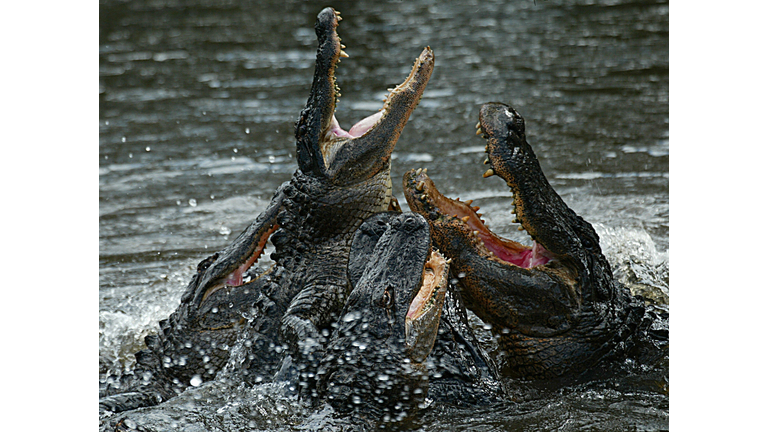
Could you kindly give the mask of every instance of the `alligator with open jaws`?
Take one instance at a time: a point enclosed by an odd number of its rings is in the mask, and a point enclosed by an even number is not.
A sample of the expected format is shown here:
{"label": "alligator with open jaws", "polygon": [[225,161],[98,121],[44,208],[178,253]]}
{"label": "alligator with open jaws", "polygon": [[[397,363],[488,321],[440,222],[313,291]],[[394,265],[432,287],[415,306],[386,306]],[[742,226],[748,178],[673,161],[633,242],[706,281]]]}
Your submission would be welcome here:
{"label": "alligator with open jaws", "polygon": [[440,193],[423,168],[406,172],[403,180],[406,199],[412,211],[422,214],[430,223],[433,244],[451,259],[451,272],[458,282],[463,300],[476,315],[491,326],[498,338],[503,360],[499,365],[501,373],[506,377],[541,379],[577,375],[597,364],[600,360],[629,346],[641,325],[647,325],[649,320],[642,301],[631,295],[628,289],[615,281],[609,264],[601,250],[598,236],[592,226],[569,208],[548,182],[526,137],[524,119],[517,111],[503,104],[491,103],[481,106],[477,133],[487,140],[485,163],[491,165],[483,177],[500,176],[511,190],[513,219],[533,240],[533,246],[528,246],[502,238],[489,230],[472,203],[448,198]]}
{"label": "alligator with open jaws", "polygon": [[[183,391],[190,383],[210,380],[226,363],[240,333],[248,331],[250,352],[244,363],[245,379],[272,376],[286,352],[292,355],[295,363],[311,362],[315,351],[323,345],[323,330],[335,322],[351,290],[347,277],[347,264],[352,236],[363,221],[372,215],[399,207],[391,193],[390,164],[392,151],[410,115],[419,102],[433,69],[434,57],[430,48],[425,48],[417,59],[408,78],[387,95],[382,109],[352,126],[348,131],[341,128],[334,114],[339,93],[334,72],[341,57],[347,57],[336,30],[341,17],[332,7],[319,12],[315,26],[318,42],[315,72],[308,100],[296,124],[297,156],[298,168],[290,180],[279,187],[267,208],[232,244],[202,261],[181,299],[181,304],[161,326],[161,334],[145,338],[147,349],[136,353],[137,365],[133,373],[118,379],[110,379],[100,390],[100,410],[115,412],[156,404]],[[274,265],[261,275],[251,270],[262,254],[268,239],[275,245]]]}
{"label": "alligator with open jaws", "polygon": [[449,282],[449,261],[437,250],[432,248],[428,223],[420,215],[389,212],[370,217],[360,228],[353,239],[349,265],[349,277],[354,286],[328,345],[317,373],[316,386],[312,391],[312,400],[317,404],[327,402],[341,415],[372,426],[409,420],[430,401],[434,403],[447,402],[458,405],[496,400],[503,395],[495,367],[479,346],[472,329],[467,322],[466,311],[454,287]]}

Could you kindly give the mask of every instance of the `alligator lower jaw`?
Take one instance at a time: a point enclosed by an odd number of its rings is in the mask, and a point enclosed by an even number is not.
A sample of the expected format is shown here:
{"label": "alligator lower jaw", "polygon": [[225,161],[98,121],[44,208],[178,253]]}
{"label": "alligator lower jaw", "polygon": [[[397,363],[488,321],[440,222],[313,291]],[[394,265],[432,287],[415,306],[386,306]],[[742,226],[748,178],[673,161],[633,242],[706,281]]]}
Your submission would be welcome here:
{"label": "alligator lower jaw", "polygon": [[252,252],[243,258],[240,265],[223,279],[209,287],[203,295],[201,303],[213,294],[218,291],[225,288],[236,288],[254,282],[244,277],[247,271],[257,264],[264,251],[267,242],[270,237],[280,226],[275,224],[263,233],[259,238],[254,240],[255,247]]}
{"label": "alligator lower jaw", "polygon": [[405,195],[412,210],[422,214],[435,224],[435,215],[441,224],[454,226],[468,240],[479,254],[506,264],[521,268],[529,269],[545,265],[557,259],[541,245],[534,241],[532,246],[527,246],[517,242],[503,238],[492,232],[481,218],[482,214],[478,213],[479,207],[471,207],[472,201],[464,202],[458,199],[451,199],[441,194],[426,173],[427,169],[418,169],[406,173],[404,181]]}
{"label": "alligator lower jaw", "polygon": [[446,292],[449,269],[449,261],[439,251],[433,250],[424,267],[421,285],[410,305],[405,318],[405,336],[406,350],[409,354],[409,358],[416,363],[422,363],[431,352],[435,342]]}
{"label": "alligator lower jaw", "polygon": [[[325,121],[320,136],[320,147],[326,167],[330,166],[341,147],[346,146],[353,146],[366,137],[381,129],[385,129],[378,140],[385,141],[396,141],[410,114],[420,99],[426,83],[430,77],[434,61],[432,51],[428,46],[422,52],[415,62],[408,77],[400,85],[388,90],[381,109],[357,122],[348,130],[342,129],[335,115],[336,107],[341,94],[339,87],[336,83],[335,70],[330,71],[331,79],[334,84],[335,94],[332,100],[330,119]],[[342,57],[349,57],[342,50]],[[410,102],[415,98],[415,103]],[[337,56],[336,61],[341,60]]]}

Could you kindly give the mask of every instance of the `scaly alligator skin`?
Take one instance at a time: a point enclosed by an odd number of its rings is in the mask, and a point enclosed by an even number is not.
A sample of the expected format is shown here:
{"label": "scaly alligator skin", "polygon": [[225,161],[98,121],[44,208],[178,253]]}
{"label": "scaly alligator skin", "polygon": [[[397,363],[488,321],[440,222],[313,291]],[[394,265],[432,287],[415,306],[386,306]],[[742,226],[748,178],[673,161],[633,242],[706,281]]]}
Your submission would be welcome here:
{"label": "scaly alligator skin", "polygon": [[[324,343],[320,330],[334,322],[350,290],[346,272],[351,238],[363,220],[376,213],[399,207],[391,195],[390,156],[411,113],[417,105],[433,70],[434,60],[432,50],[426,47],[417,59],[408,78],[388,94],[382,109],[345,131],[339,125],[334,114],[339,93],[334,72],[341,57],[347,57],[336,31],[341,17],[335,10],[326,7],[318,16],[315,26],[318,42],[315,72],[309,98],[296,124],[298,169],[290,180],[279,187],[268,207],[231,245],[201,262],[176,311],[161,324],[161,335],[146,337],[147,349],[137,353],[137,369],[124,379],[112,380],[100,392],[100,409],[115,412],[156,404],[177,394],[195,380],[199,382],[211,380],[230,358],[230,351],[245,329],[250,352],[239,366],[244,368],[245,380],[271,376],[279,366],[286,347],[297,364],[313,362],[313,352]],[[252,275],[250,269],[258,260],[269,237],[276,248],[271,257],[276,263],[262,275]]]}
{"label": "scaly alligator skin", "polygon": [[[369,219],[355,237],[353,248],[358,251],[366,250],[370,253],[354,253],[350,259],[350,280],[355,284],[332,336],[317,374],[317,395],[320,401],[328,401],[338,413],[348,416],[351,412],[380,421],[400,421],[413,415],[423,403],[428,391],[428,372],[423,362],[432,349],[440,319],[447,283],[447,264],[439,253],[432,254],[428,224],[418,215],[389,213]],[[410,305],[420,290],[424,291],[421,304],[429,306],[432,313],[424,320],[408,321]],[[376,238],[382,227],[385,231]],[[411,337],[411,332],[422,337]]]}
{"label": "scaly alligator skin", "polygon": [[443,197],[423,169],[409,171],[404,177],[405,196],[411,209],[429,220],[435,246],[452,259],[451,272],[458,279],[462,297],[470,309],[493,328],[505,357],[500,369],[504,376],[541,379],[577,374],[591,367],[604,357],[627,344],[644,315],[644,307],[641,301],[631,296],[629,290],[615,282],[609,265],[600,248],[599,239],[592,226],[569,208],[548,182],[525,135],[524,119],[513,109],[501,104],[482,105],[477,132],[487,139],[486,151],[490,168],[483,177],[495,175],[505,180],[513,195],[512,209],[521,227],[534,239],[532,247],[501,238],[487,228],[470,201],[466,203]]}
{"label": "scaly alligator skin", "polygon": [[390,422],[401,422],[413,417],[424,404],[427,396],[434,401],[460,405],[495,400],[503,394],[495,368],[479,345],[467,321],[466,312],[457,294],[447,281],[449,265],[439,251],[432,249],[427,222],[420,215],[389,212],[376,215],[365,221],[354,237],[349,265],[349,277],[354,286],[318,371],[317,386],[312,397],[316,404],[329,402],[339,414],[370,422],[369,426]]}

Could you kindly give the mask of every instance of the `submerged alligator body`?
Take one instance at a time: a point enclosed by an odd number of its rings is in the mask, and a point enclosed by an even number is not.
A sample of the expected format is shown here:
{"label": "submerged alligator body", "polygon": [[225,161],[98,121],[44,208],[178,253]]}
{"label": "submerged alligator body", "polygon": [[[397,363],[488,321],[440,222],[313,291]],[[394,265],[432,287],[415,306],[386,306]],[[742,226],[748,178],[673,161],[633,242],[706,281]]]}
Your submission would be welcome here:
{"label": "submerged alligator body", "polygon": [[[133,373],[107,382],[100,389],[100,410],[118,412],[159,403],[183,391],[190,383],[210,380],[224,367],[235,344],[244,339],[249,353],[237,361],[246,382],[270,377],[276,372],[287,350],[299,365],[315,362],[314,353],[325,343],[321,331],[336,321],[350,291],[347,275],[347,263],[352,236],[363,221],[375,213],[400,208],[391,193],[390,164],[391,154],[407,120],[419,101],[432,72],[434,61],[432,50],[426,47],[417,59],[408,78],[389,93],[381,110],[357,123],[347,131],[341,128],[334,114],[339,93],[334,72],[340,59],[347,56],[335,30],[342,17],[331,8],[325,8],[318,16],[315,26],[318,42],[315,71],[308,101],[296,124],[298,168],[291,179],[279,187],[266,210],[229,246],[202,261],[186,290],[176,311],[160,323],[161,334],[146,337],[147,348],[136,354],[137,365]],[[269,239],[275,245],[274,266],[262,274],[253,274],[252,266],[259,260]]]}
{"label": "submerged alligator body", "polygon": [[429,220],[433,243],[451,259],[451,273],[458,281],[463,300],[472,311],[491,327],[498,339],[503,360],[499,366],[504,377],[544,379],[579,375],[610,354],[628,348],[641,325],[647,326],[651,318],[647,315],[642,301],[632,296],[628,289],[614,281],[611,269],[600,248],[598,236],[591,225],[570,209],[548,182],[525,135],[524,119],[513,109],[502,104],[490,103],[481,107],[477,132],[487,140],[485,163],[491,165],[483,177],[498,176],[505,180],[513,195],[512,210],[514,221],[534,239],[532,247],[499,237],[487,228],[472,203],[450,199],[442,195],[423,169],[406,172],[403,182],[406,198],[411,209]]}

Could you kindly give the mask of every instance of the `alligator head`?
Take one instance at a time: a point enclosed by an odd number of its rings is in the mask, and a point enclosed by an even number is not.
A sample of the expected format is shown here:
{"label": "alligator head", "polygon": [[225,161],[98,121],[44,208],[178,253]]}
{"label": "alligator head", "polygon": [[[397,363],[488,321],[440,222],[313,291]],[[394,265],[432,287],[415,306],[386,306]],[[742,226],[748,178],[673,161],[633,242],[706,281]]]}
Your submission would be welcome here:
{"label": "alligator head", "polygon": [[429,227],[422,217],[413,214],[383,213],[368,219],[360,228],[354,238],[349,266],[349,276],[354,286],[335,329],[318,373],[317,392],[321,400],[326,400],[340,412],[358,411],[376,417],[377,421],[398,421],[413,414],[424,401],[428,384],[426,370],[422,363],[431,351],[436,337],[447,286],[448,264],[439,252],[433,251],[430,244]]}
{"label": "alligator head", "polygon": [[591,225],[573,212],[549,184],[531,147],[526,140],[524,120],[514,109],[501,104],[486,104],[481,107],[477,133],[486,139],[489,168],[483,176],[487,178],[495,175],[504,179],[512,194],[512,211],[514,220],[532,239],[532,247],[502,238],[490,231],[471,201],[465,202],[444,197],[422,169],[409,171],[404,177],[405,196],[411,209],[428,219],[435,245],[452,259],[451,272],[458,280],[466,305],[498,333],[505,359],[501,372],[514,377],[546,378],[584,370],[604,356],[629,334],[628,324],[637,318],[638,311],[630,308],[628,291],[614,283],[610,266],[601,251],[598,237]]}

